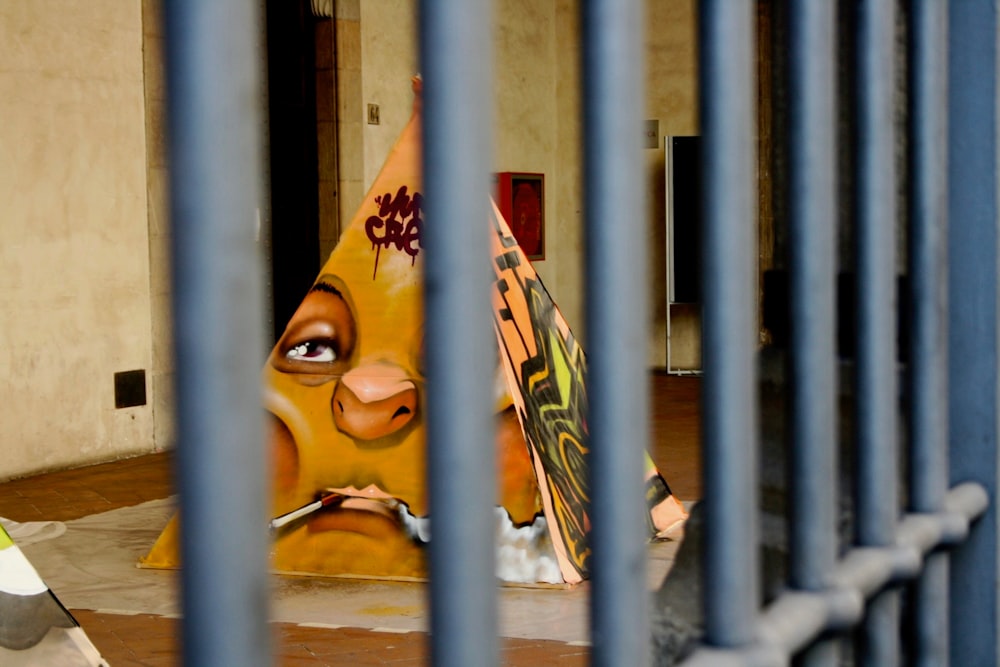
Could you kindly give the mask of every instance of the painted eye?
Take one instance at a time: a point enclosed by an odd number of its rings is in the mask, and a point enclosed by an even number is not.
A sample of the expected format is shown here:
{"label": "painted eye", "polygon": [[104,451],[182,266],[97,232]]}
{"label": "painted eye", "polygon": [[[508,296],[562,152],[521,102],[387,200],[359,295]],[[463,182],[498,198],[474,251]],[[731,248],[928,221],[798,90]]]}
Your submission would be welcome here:
{"label": "painted eye", "polygon": [[346,291],[340,283],[335,276],[323,276],[311,289],[293,315],[270,357],[271,366],[279,372],[294,375],[297,380],[306,384],[321,384],[341,375],[348,370],[357,343],[357,328],[353,312],[344,295]]}
{"label": "painted eye", "polygon": [[286,352],[286,359],[294,361],[315,362],[324,362],[328,363],[336,361],[338,357],[333,346],[327,342],[319,340],[309,340],[294,346]]}

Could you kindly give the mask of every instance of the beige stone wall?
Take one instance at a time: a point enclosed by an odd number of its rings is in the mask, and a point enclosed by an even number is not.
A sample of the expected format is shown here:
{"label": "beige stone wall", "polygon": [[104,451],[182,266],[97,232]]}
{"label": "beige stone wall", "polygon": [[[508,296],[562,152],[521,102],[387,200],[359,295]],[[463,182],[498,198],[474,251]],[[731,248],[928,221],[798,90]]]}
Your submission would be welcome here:
{"label": "beige stone wall", "polygon": [[[572,328],[585,343],[583,291],[583,243],[581,119],[579,1],[573,0],[539,3],[528,0],[500,0],[497,15],[497,171],[540,171],[546,174],[547,257],[535,266]],[[695,0],[673,0],[646,3],[646,118],[659,120],[660,148],[645,150],[645,181],[648,211],[647,234],[649,251],[650,327],[648,359],[649,366],[666,366],[666,240],[663,136],[697,134],[697,86]],[[697,338],[697,328],[687,327]]]}
{"label": "beige stone wall", "polygon": [[339,176],[337,154],[338,139],[337,134],[337,89],[335,28],[336,22],[331,18],[321,18],[316,20],[315,33],[315,70],[317,137],[317,170],[319,194],[318,209],[320,265],[324,263],[340,238],[340,218],[338,188]]}
{"label": "beige stone wall", "polygon": [[[665,2],[647,2],[646,118],[659,120],[659,148],[645,150],[649,214],[647,218],[650,256],[650,294],[651,330],[649,340],[649,359],[652,366],[664,368],[667,364],[666,222],[664,137],[698,135],[696,0],[670,0]],[[700,329],[697,320],[698,309],[679,309],[674,314],[671,345],[672,367],[681,359],[687,368],[699,367]]]}
{"label": "beige stone wall", "polygon": [[174,443],[174,376],[171,299],[169,192],[166,139],[166,99],[164,75],[161,0],[142,0],[143,47],[142,52],[145,111],[147,190],[147,203],[150,268],[150,309],[152,360],[149,373],[154,424],[154,442],[157,449],[170,448]]}
{"label": "beige stone wall", "polygon": [[[417,38],[416,34],[417,14],[417,3],[412,0],[364,0],[360,2],[361,30],[360,53],[362,69],[361,94],[360,103],[350,103],[346,112],[360,121],[363,146],[363,185],[366,192],[374,181],[397,138],[411,116],[413,97],[410,80],[418,73]],[[376,104],[379,109],[379,124],[368,123],[368,104]]]}
{"label": "beige stone wall", "polygon": [[[555,82],[556,102],[555,114],[561,121],[554,127],[557,136],[556,155],[557,178],[548,192],[554,195],[547,209],[549,236],[547,240],[547,258],[540,268],[540,274],[570,326],[585,346],[587,337],[584,325],[584,229],[582,191],[583,165],[580,76],[579,0],[558,0],[555,4],[555,53],[561,55],[556,62]],[[552,264],[552,270],[547,269],[544,264]]]}
{"label": "beige stone wall", "polygon": [[334,37],[336,84],[336,113],[338,200],[339,230],[347,226],[358,208],[370,182],[366,183],[364,177],[363,125],[365,118],[362,90],[362,33],[360,0],[335,0]]}
{"label": "beige stone wall", "polygon": [[0,438],[3,442],[0,479],[152,450],[154,443],[152,406],[115,409],[113,375],[118,371],[146,369],[148,395],[152,356],[150,308],[150,271],[143,85],[141,0],[0,2],[0,196],[4,209],[0,253],[0,296],[3,325],[0,329]]}
{"label": "beige stone wall", "polygon": [[545,259],[534,261],[533,265],[573,330],[579,334],[583,325],[579,310],[578,292],[563,289],[569,272],[563,273],[562,267],[577,261],[578,257],[572,245],[564,247],[560,231],[568,229],[563,217],[564,209],[559,196],[565,183],[574,183],[572,163],[560,159],[560,127],[576,119],[560,112],[559,83],[560,61],[557,41],[560,35],[569,32],[562,25],[558,31],[558,3],[534,3],[521,0],[502,0],[497,3],[494,35],[496,56],[494,71],[496,104],[495,119],[495,171],[537,172],[545,175]]}

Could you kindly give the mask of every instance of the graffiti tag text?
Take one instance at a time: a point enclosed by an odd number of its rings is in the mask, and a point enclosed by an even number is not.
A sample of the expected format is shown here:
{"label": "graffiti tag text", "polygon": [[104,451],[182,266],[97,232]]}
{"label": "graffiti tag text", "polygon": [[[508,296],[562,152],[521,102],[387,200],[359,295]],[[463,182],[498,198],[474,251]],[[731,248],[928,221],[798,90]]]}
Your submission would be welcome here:
{"label": "graffiti tag text", "polygon": [[402,185],[394,196],[389,193],[376,197],[375,201],[379,208],[378,213],[367,218],[365,228],[368,239],[372,242],[376,255],[373,279],[377,276],[378,263],[381,249],[392,246],[410,256],[413,264],[422,246],[421,241],[422,220],[421,216],[422,196],[419,192],[414,192],[411,198],[407,191],[407,185]]}

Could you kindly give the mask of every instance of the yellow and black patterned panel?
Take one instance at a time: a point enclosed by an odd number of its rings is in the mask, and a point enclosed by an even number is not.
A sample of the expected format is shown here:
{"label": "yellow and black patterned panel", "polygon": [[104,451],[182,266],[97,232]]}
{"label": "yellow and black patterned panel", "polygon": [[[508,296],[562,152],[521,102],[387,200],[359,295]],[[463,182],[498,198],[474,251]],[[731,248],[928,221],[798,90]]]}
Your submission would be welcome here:
{"label": "yellow and black patterned panel", "polygon": [[587,427],[586,359],[581,348],[563,321],[552,300],[504,224],[497,221],[494,230],[503,249],[495,258],[497,277],[494,296],[496,324],[506,357],[515,376],[520,396],[516,402],[532,455],[540,461],[549,494],[557,528],[572,566],[582,578],[586,576],[590,554],[588,509],[590,496],[587,468],[589,434]]}

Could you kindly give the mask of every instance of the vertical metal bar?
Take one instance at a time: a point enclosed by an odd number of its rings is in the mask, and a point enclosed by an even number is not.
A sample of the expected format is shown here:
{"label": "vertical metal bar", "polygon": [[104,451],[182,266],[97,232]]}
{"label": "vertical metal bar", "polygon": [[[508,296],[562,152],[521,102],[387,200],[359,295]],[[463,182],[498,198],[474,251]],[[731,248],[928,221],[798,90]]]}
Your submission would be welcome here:
{"label": "vertical metal bar", "polygon": [[[909,189],[908,282],[910,298],[909,402],[908,409],[909,431],[908,510],[915,512],[935,512],[941,510],[948,484],[948,425],[947,402],[941,399],[948,394],[947,217],[948,172],[947,167],[947,87],[948,6],[938,0],[912,0],[909,7],[908,45],[909,97],[908,110],[909,128]],[[949,645],[947,555],[936,553],[927,557],[923,571],[912,587],[910,649],[909,663],[926,667],[947,665]]]}
{"label": "vertical metal bar", "polygon": [[[991,498],[996,498],[998,471],[998,369],[998,231],[997,42],[1000,28],[995,0],[962,0],[949,3],[948,137],[949,243],[948,303],[949,307],[949,398],[950,482],[973,480],[983,484]],[[961,628],[961,637],[953,633],[950,653],[952,665],[1000,664],[998,621],[998,515],[995,501],[972,529],[968,540],[953,553],[951,562],[950,627]]]}
{"label": "vertical metal bar", "polygon": [[164,3],[170,142],[174,299],[178,424],[177,471],[182,521],[183,652],[185,665],[270,665],[268,633],[267,520],[259,376],[263,331],[260,258],[254,240],[261,174],[259,59],[255,49],[260,32],[258,3],[236,1],[205,3],[198,0],[180,0]]}
{"label": "vertical metal bar", "polygon": [[586,325],[589,349],[589,406],[591,495],[592,593],[591,601],[592,665],[648,665],[650,649],[645,568],[647,537],[642,517],[645,505],[642,487],[643,453],[647,441],[648,399],[645,389],[646,366],[643,354],[647,332],[646,247],[642,241],[645,216],[641,140],[644,71],[641,45],[643,6],[641,0],[586,0],[582,6],[584,173],[586,240]]}
{"label": "vertical metal bar", "polygon": [[756,327],[755,223],[754,96],[754,9],[750,1],[704,0],[700,5],[700,66],[703,184],[704,255],[703,268],[703,362],[705,373],[702,386],[705,499],[706,497],[705,642],[711,646],[736,647],[754,642],[760,595],[758,572],[757,387],[755,367]]}
{"label": "vertical metal bar", "polygon": [[[899,511],[897,484],[897,434],[896,293],[896,178],[894,108],[895,76],[895,0],[861,0],[857,3],[856,78],[857,120],[856,167],[856,288],[857,320],[855,416],[857,441],[856,516],[857,542],[862,546],[893,546]],[[899,616],[898,593],[889,590],[871,601],[861,631],[861,664],[882,667],[898,664],[898,634]]]}
{"label": "vertical metal bar", "polygon": [[[837,463],[836,446],[835,289],[836,170],[835,111],[835,50],[836,4],[825,0],[791,0],[789,11],[790,215],[791,380],[792,384],[790,582],[795,589],[820,590],[828,587],[836,556]],[[808,665],[833,665],[837,651],[829,640],[811,648],[802,661]]]}
{"label": "vertical metal bar", "polygon": [[490,321],[487,263],[492,121],[492,46],[491,3],[487,0],[436,0],[420,4],[420,52],[423,77],[425,225],[423,229],[425,254],[426,346],[428,401],[428,469],[432,534],[430,546],[431,657],[434,665],[488,665],[497,663],[494,524],[495,470],[490,384],[493,373],[493,336]]}

